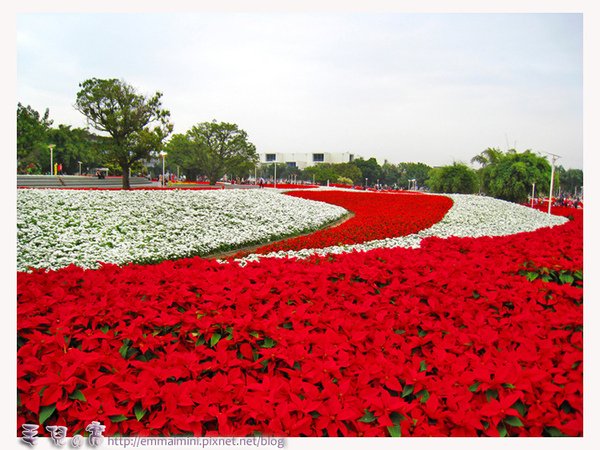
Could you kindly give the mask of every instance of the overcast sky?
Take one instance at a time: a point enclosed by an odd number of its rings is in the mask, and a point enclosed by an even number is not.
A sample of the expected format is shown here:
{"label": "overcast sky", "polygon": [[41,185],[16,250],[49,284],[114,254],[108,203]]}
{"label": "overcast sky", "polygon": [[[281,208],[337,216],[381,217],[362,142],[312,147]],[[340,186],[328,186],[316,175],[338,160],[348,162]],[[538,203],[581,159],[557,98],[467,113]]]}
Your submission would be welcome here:
{"label": "overcast sky", "polygon": [[213,120],[238,123],[260,152],[347,152],[397,163],[407,161],[441,165],[467,161],[488,147],[528,149],[562,155],[559,163],[568,168],[582,168],[583,149],[582,14],[492,14],[308,13],[204,13],[182,14],[18,14],[17,19],[17,101],[41,111],[49,108],[53,122],[85,127],[85,118],[73,108],[79,83],[89,78],[121,78],[147,95],[162,91],[164,107],[170,110],[176,133],[183,133],[196,123]]}

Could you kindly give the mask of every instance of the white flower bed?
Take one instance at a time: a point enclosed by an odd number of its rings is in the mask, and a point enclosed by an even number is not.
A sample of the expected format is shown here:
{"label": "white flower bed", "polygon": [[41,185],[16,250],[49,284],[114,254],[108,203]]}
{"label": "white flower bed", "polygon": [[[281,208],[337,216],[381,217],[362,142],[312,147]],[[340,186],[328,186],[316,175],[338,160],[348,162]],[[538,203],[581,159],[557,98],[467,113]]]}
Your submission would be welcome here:
{"label": "white flower bed", "polygon": [[549,215],[540,211],[517,204],[483,196],[454,194],[447,194],[454,201],[453,205],[443,219],[429,228],[408,236],[371,241],[360,244],[335,246],[319,249],[305,249],[298,251],[287,251],[273,252],[265,255],[255,254],[235,260],[242,265],[263,258],[304,258],[314,255],[340,254],[355,251],[367,251],[379,248],[393,248],[397,247],[412,248],[419,247],[422,239],[429,237],[447,238],[452,236],[459,237],[501,236],[536,230],[540,228],[561,225],[569,220],[564,217]]}
{"label": "white flower bed", "polygon": [[88,268],[98,267],[98,261],[121,264],[133,261],[142,262],[204,254],[277,239],[285,235],[296,234],[316,229],[345,215],[348,211],[338,206],[283,195],[269,190],[169,191],[134,190],[126,191],[44,190],[18,190],[17,201],[17,270],[24,271],[29,267],[57,269],[72,264]]}

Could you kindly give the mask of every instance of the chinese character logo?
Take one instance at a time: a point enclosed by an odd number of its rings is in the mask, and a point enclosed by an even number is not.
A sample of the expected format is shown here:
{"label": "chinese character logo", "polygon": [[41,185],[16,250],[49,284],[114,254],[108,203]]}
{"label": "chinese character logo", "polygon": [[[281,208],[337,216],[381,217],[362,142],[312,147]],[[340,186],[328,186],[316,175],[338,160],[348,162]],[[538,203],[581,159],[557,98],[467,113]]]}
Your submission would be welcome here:
{"label": "chinese character logo", "polygon": [[67,432],[67,427],[63,426],[47,426],[45,429],[51,433],[51,438],[55,445],[59,446],[63,446],[66,442]]}
{"label": "chinese character logo", "polygon": [[31,424],[23,424],[22,426],[23,430],[21,439],[28,444],[32,446],[36,444],[39,425]]}
{"label": "chinese character logo", "polygon": [[86,427],[86,432],[87,430],[90,434],[88,438],[89,446],[96,447],[101,445],[103,441],[103,437],[102,433],[104,432],[106,427],[99,422],[94,421]]}

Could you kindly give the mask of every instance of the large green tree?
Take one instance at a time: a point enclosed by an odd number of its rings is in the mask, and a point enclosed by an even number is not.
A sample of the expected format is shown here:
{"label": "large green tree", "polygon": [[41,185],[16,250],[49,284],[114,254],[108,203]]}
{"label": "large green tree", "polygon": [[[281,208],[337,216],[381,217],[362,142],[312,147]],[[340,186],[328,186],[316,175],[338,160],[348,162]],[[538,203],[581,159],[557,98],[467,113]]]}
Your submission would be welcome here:
{"label": "large green tree", "polygon": [[310,180],[314,179],[318,183],[325,183],[328,181],[331,183],[337,183],[341,179],[351,180],[354,184],[361,184],[362,180],[362,173],[358,167],[351,163],[319,163],[312,166],[306,167],[303,171],[304,178]]}
{"label": "large green tree", "polygon": [[[506,155],[499,148],[489,147],[471,159],[471,163],[475,163],[481,165],[478,171],[479,181],[479,192],[489,192],[490,176],[490,170]],[[507,153],[512,155],[516,152],[514,149],[510,149]]]}
{"label": "large green tree", "polygon": [[49,109],[45,110],[44,114],[41,114],[30,106],[25,106],[18,102],[17,109],[17,168],[20,173],[39,173],[47,171],[50,172],[50,151],[48,146],[50,143],[48,134],[52,121],[49,117]]}
{"label": "large green tree", "polygon": [[222,122],[218,123],[214,121],[200,123],[192,127],[185,135],[177,136],[173,144],[168,145],[171,149],[178,148],[177,157],[185,167],[192,167],[198,170],[200,174],[207,176],[211,184],[215,184],[225,174],[236,176],[246,176],[253,171],[259,159],[254,145],[248,139],[247,133],[235,124]]}
{"label": "large green tree", "polygon": [[529,150],[520,153],[514,152],[509,152],[500,157],[497,161],[486,169],[489,177],[487,189],[487,194],[496,198],[503,199],[509,201],[521,203],[527,201],[528,196],[532,189],[532,184],[536,182],[536,190],[539,192],[549,192],[551,168],[550,164],[545,157],[536,154]]}
{"label": "large green tree", "polygon": [[129,189],[129,169],[138,161],[150,159],[161,148],[163,141],[172,131],[172,126],[169,120],[170,114],[168,110],[163,109],[161,101],[162,95],[159,91],[150,97],[137,93],[133,87],[121,80],[115,79],[101,79],[93,78],[85,81],[79,85],[80,89],[76,99],[75,108],[85,116],[89,124],[96,130],[107,133],[111,139],[110,145],[105,147],[105,157],[119,165],[122,169],[123,189]]}
{"label": "large green tree", "polygon": [[429,165],[419,162],[420,163],[408,162],[403,162],[398,164],[398,171],[400,176],[399,178],[398,185],[403,188],[408,188],[410,184],[409,180],[415,180],[417,187],[424,186],[429,176],[430,170],[433,169]]}
{"label": "large green tree", "polygon": [[453,165],[438,167],[431,170],[429,174],[429,178],[426,183],[432,191],[442,193],[455,193],[470,194],[477,191],[478,179],[476,172],[465,164],[455,162]]}
{"label": "large green tree", "polygon": [[555,171],[558,175],[561,192],[566,193],[572,195],[581,195],[583,184],[583,171],[580,169],[566,169],[562,166],[558,166]]}
{"label": "large green tree", "polygon": [[358,167],[361,171],[364,182],[364,178],[368,179],[367,183],[370,185],[374,185],[379,179],[380,183],[383,181],[383,173],[380,166],[375,158],[372,157],[366,160],[363,158],[356,158],[350,163]]}

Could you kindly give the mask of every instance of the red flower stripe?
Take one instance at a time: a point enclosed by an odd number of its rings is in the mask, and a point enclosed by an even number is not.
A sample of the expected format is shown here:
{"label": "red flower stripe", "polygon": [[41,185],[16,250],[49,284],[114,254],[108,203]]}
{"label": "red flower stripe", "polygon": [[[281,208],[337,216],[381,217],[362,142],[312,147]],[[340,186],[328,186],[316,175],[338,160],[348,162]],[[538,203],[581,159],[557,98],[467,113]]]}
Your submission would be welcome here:
{"label": "red flower stripe", "polygon": [[349,191],[301,191],[287,193],[287,195],[334,204],[345,208],[354,213],[354,217],[336,227],[326,229],[304,236],[289,239],[262,247],[251,252],[263,254],[275,251],[300,250],[306,248],[322,248],[332,246],[348,244],[358,244],[363,242],[391,237],[405,236],[419,231],[428,228],[442,219],[452,205],[452,200],[446,196],[422,195],[415,195],[408,193],[360,193]]}

